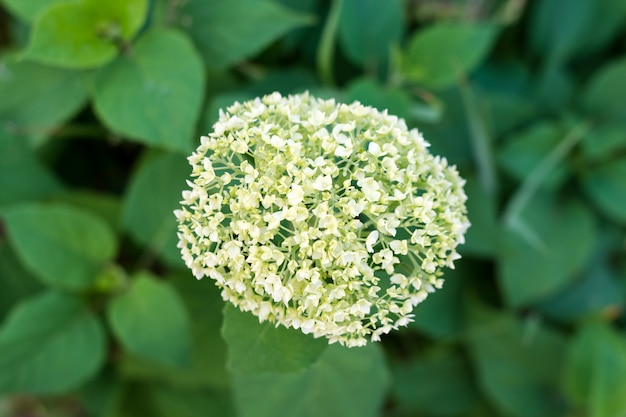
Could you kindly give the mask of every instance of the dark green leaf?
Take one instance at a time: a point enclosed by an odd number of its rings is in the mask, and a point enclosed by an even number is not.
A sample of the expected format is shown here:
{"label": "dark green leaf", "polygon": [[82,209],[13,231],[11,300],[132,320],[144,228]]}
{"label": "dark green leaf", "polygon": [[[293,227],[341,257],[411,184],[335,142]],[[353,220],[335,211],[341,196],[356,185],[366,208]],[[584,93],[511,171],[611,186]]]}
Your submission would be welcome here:
{"label": "dark green leaf", "polygon": [[340,12],[339,29],[339,40],[349,59],[358,65],[379,70],[384,70],[388,60],[391,47],[399,44],[404,31],[403,2],[399,0],[343,0]]}
{"label": "dark green leaf", "polygon": [[73,115],[86,104],[88,93],[85,73],[43,66],[35,63],[18,61],[12,58],[0,59],[0,117],[0,127],[18,136],[31,137],[47,136]]}
{"label": "dark green leaf", "polygon": [[105,358],[105,334],[100,324],[93,314],[86,310],[81,301],[68,295],[50,292],[28,300],[14,309],[0,329],[0,393],[10,393],[27,392],[37,394],[58,394],[67,392],[79,386],[95,374],[103,363]]}
{"label": "dark green leaf", "polygon": [[409,118],[411,107],[411,98],[404,90],[398,89],[385,88],[372,80],[363,78],[353,82],[349,85],[347,93],[346,101],[351,102],[357,100],[366,105],[373,106],[381,111],[388,110],[389,113],[405,119]]}
{"label": "dark green leaf", "polygon": [[459,416],[466,415],[478,402],[479,396],[474,383],[469,365],[459,353],[446,348],[431,351],[421,355],[408,363],[398,363],[393,368],[393,392],[397,405],[400,409],[428,415],[445,416]]}
{"label": "dark green leaf", "polygon": [[[519,181],[523,181],[528,175],[563,138],[566,134],[565,130],[559,125],[551,122],[538,122],[525,129],[507,138],[498,155],[498,162],[506,171]],[[563,162],[547,175],[542,183],[545,187],[556,188],[564,182],[568,173],[568,168]]]}
{"label": "dark green leaf", "polygon": [[614,121],[623,125],[626,118],[626,108],[623,104],[623,98],[626,94],[626,59],[622,59],[610,63],[599,70],[594,75],[582,96],[582,104],[586,111],[596,117],[596,119]]}
{"label": "dark green leaf", "polygon": [[156,417],[224,417],[235,416],[232,403],[230,396],[230,392],[223,390],[195,389],[191,390],[185,390],[175,387],[158,386],[150,390],[150,396],[154,403],[155,409],[157,410]]}
{"label": "dark green leaf", "polygon": [[617,124],[606,124],[595,127],[590,134],[584,136],[581,143],[583,152],[588,159],[594,162],[601,162],[612,157],[617,153],[622,152],[626,149],[626,133],[623,127]]}
{"label": "dark green leaf", "polygon": [[235,403],[241,417],[326,417],[330,416],[353,417],[375,417],[379,415],[389,382],[389,376],[382,353],[376,344],[360,348],[349,348],[333,345],[328,348],[316,364],[299,374],[286,374],[282,373],[255,375],[247,374],[234,374],[234,389]]}
{"label": "dark green leaf", "polygon": [[497,27],[485,25],[475,25],[463,23],[438,23],[414,34],[410,40],[405,54],[404,61],[406,76],[413,81],[428,88],[441,89],[454,85],[461,76],[465,76],[478,66],[489,52],[497,31]]}
{"label": "dark green leaf", "polygon": [[42,63],[69,68],[94,68],[109,62],[117,56],[120,43],[128,42],[137,32],[145,20],[148,4],[147,0],[110,0],[105,2],[97,0],[82,0],[70,2],[61,2],[45,9],[35,20],[30,42],[24,56]]}
{"label": "dark green leaf", "polygon": [[167,365],[183,367],[190,363],[191,351],[191,336],[190,319],[184,305],[177,292],[167,283],[156,279],[148,273],[143,273],[135,277],[127,291],[112,301],[107,311],[113,332],[123,346],[131,352],[144,358]]}
{"label": "dark green leaf", "polygon": [[501,237],[501,233],[497,224],[496,205],[495,198],[487,193],[474,177],[468,177],[467,182],[464,188],[468,198],[467,203],[468,215],[471,225],[465,237],[467,242],[459,249],[463,255],[464,253],[485,257],[493,257],[497,254]]}
{"label": "dark green leaf", "polygon": [[117,250],[117,243],[113,233],[104,221],[88,212],[83,211],[71,206],[59,204],[41,205],[17,205],[1,212],[8,229],[9,240],[25,266],[46,284],[64,289],[77,290],[85,289],[91,285],[106,262],[111,261]]}
{"label": "dark green leaf", "polygon": [[507,315],[488,310],[474,303],[469,315],[471,327],[468,340],[471,355],[476,366],[481,387],[498,408],[508,416],[521,417],[552,417],[560,414],[557,392],[557,384],[562,365],[562,361],[565,345],[563,338],[558,334],[529,319],[526,323],[520,322]]}
{"label": "dark green leaf", "polygon": [[227,302],[224,312],[224,321],[222,332],[228,347],[228,367],[233,372],[254,374],[269,373],[290,373],[300,371],[308,367],[317,360],[329,343],[325,338],[315,339],[310,335],[305,335],[299,330],[286,328],[267,321],[261,324],[257,317],[248,312],[243,312]]}
{"label": "dark green leaf", "polygon": [[176,248],[177,240],[176,232],[177,222],[172,212],[178,207],[182,191],[185,186],[185,180],[190,173],[191,169],[183,156],[174,154],[159,154],[148,156],[140,165],[130,181],[124,200],[122,222],[124,227],[134,239],[155,254],[161,255],[165,261],[174,266],[182,266],[180,251]]}
{"label": "dark green leaf", "polygon": [[569,349],[563,381],[563,390],[571,402],[586,410],[590,417],[616,417],[623,416],[626,412],[626,380],[624,376],[626,372],[626,345],[622,336],[617,334],[606,323],[589,323],[580,329]]}
{"label": "dark green leaf", "polygon": [[41,164],[37,157],[24,140],[9,136],[0,128],[0,207],[17,203],[45,198],[59,192],[62,188],[60,183],[46,167]]}
{"label": "dark green leaf", "polygon": [[584,189],[593,201],[604,213],[612,219],[621,223],[626,223],[626,159],[619,160],[601,165],[584,175],[582,179]]}
{"label": "dark green leaf", "polygon": [[113,195],[90,190],[81,190],[63,194],[56,196],[55,201],[70,204],[90,212],[105,220],[112,230],[119,231],[121,228],[121,208],[122,203],[119,197]]}
{"label": "dark green leaf", "polygon": [[0,291],[0,321],[2,321],[11,308],[21,299],[41,290],[42,286],[37,281],[24,267],[8,244],[0,240],[0,279],[2,287],[2,291]]}
{"label": "dark green leaf", "polygon": [[284,8],[270,0],[189,0],[182,5],[178,12],[178,24],[190,34],[201,53],[207,66],[213,69],[224,69],[230,65],[255,54],[270,43],[293,28],[311,23],[311,19],[307,16]]}
{"label": "dark green leaf", "polygon": [[593,247],[595,236],[594,218],[591,212],[583,205],[575,201],[557,205],[536,197],[525,210],[514,229],[505,229],[498,261],[499,277],[506,300],[512,305],[517,306],[537,301],[554,293],[576,277],[586,265]]}
{"label": "dark green leaf", "polygon": [[187,152],[191,150],[191,144],[200,110],[204,85],[204,73],[201,60],[189,39],[178,31],[162,29],[149,32],[143,35],[128,54],[119,58],[96,73],[94,84],[94,98],[95,110],[106,125],[112,130],[130,138],[147,144],[154,145],[170,150]]}

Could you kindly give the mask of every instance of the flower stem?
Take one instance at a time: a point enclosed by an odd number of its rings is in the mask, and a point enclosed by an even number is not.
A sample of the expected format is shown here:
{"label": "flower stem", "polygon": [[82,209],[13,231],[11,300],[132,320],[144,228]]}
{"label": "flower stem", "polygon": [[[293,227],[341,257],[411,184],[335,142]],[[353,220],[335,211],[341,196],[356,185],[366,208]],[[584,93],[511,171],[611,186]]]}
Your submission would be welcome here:
{"label": "flower stem", "polygon": [[343,0],[334,0],[331,4],[329,12],[322,32],[319,46],[317,52],[317,65],[320,77],[325,85],[334,85],[333,68],[333,61],[335,49],[335,44]]}

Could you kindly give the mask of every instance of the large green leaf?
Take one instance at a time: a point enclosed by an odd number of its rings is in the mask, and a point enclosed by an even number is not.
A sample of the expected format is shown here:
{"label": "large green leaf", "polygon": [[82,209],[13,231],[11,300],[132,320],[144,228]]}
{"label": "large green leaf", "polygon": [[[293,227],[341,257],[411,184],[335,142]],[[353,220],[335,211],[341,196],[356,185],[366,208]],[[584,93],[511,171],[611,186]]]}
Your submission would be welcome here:
{"label": "large green leaf", "polygon": [[0,58],[0,65],[3,69],[0,78],[0,127],[12,132],[19,137],[47,136],[85,105],[88,95],[85,73],[49,67],[34,63],[16,60],[12,58]]}
{"label": "large green leaf", "polygon": [[379,70],[385,70],[391,47],[399,44],[404,30],[403,2],[399,0],[342,0],[341,5],[339,24],[339,40],[349,59],[358,65]]}
{"label": "large green leaf", "polygon": [[227,302],[224,312],[224,321],[222,332],[228,347],[228,366],[231,371],[250,374],[294,372],[300,371],[306,368],[316,361],[329,344],[325,338],[315,339],[310,335],[305,335],[301,331],[278,326],[268,321],[260,323],[257,317],[248,312],[243,312]]}
{"label": "large green leaf", "polygon": [[202,62],[189,39],[179,31],[162,29],[152,31],[143,35],[134,46],[132,51],[116,60],[96,73],[94,83],[94,103],[96,112],[105,124],[112,130],[130,138],[151,145],[186,153],[191,150],[191,140],[194,135],[203,95],[204,83],[204,72]]}
{"label": "large green leaf", "polygon": [[15,14],[20,18],[26,21],[31,22],[41,13],[47,8],[55,4],[63,2],[68,2],[68,0],[3,0],[4,5],[13,13]]}
{"label": "large green leaf", "polygon": [[230,65],[253,55],[290,30],[311,22],[308,16],[289,10],[270,0],[189,0],[182,4],[178,12],[178,24],[189,33],[202,55],[207,66],[213,69],[224,69]]}
{"label": "large green leaf", "polygon": [[104,331],[95,316],[87,310],[80,300],[71,296],[53,292],[49,292],[28,300],[17,306],[11,313],[0,329],[0,393],[13,393],[58,394],[67,392],[79,386],[95,374],[104,362],[106,347]]}
{"label": "large green leaf", "polygon": [[486,25],[476,25],[464,23],[438,23],[420,31],[415,32],[408,44],[404,57],[405,73],[410,80],[428,88],[441,89],[454,85],[460,77],[466,75],[478,66],[488,53],[497,33],[497,27]]}
{"label": "large green leaf", "polygon": [[113,332],[123,346],[131,352],[144,358],[167,365],[183,367],[190,363],[191,351],[191,336],[190,319],[187,311],[177,292],[167,283],[159,280],[147,273],[142,273],[134,278],[128,291],[119,296],[111,302],[107,311]]}
{"label": "large green leaf", "polygon": [[626,108],[623,104],[623,98],[626,94],[626,59],[622,59],[610,63],[596,72],[583,93],[582,98],[582,104],[586,111],[593,115],[596,119],[603,120],[614,121],[624,125],[626,118]]}
{"label": "large green leaf", "polygon": [[157,154],[148,156],[140,165],[130,181],[123,204],[122,222],[124,227],[136,241],[143,245],[154,254],[161,255],[165,261],[174,266],[183,266],[179,251],[176,247],[177,242],[176,229],[176,220],[172,211],[178,207],[185,181],[191,170],[186,160],[182,155],[172,154]]}
{"label": "large green leaf", "polygon": [[135,379],[161,381],[174,385],[189,387],[211,387],[226,388],[229,384],[229,377],[226,367],[227,356],[225,343],[220,332],[223,319],[223,303],[218,289],[212,280],[207,279],[199,281],[188,272],[168,277],[182,298],[190,315],[193,319],[191,323],[192,347],[191,363],[184,368],[168,366],[161,366],[152,362],[144,360],[135,355],[125,355],[120,362],[120,369],[125,376]]}
{"label": "large green leaf", "polygon": [[583,188],[597,206],[609,217],[621,223],[626,223],[626,159],[621,159],[615,161],[603,164],[595,168],[583,176]]}
{"label": "large green leaf", "polygon": [[82,0],[71,2],[62,2],[46,8],[35,20],[30,42],[24,54],[26,58],[47,64],[69,68],[94,68],[109,62],[117,56],[121,43],[129,42],[140,28],[146,17],[148,4],[147,0],[111,0],[107,1],[91,0]]}
{"label": "large green leaf", "polygon": [[515,221],[515,227],[505,229],[498,259],[498,274],[506,301],[515,307],[537,301],[558,291],[566,284],[575,278],[577,273],[581,273],[591,254],[595,237],[594,219],[592,213],[582,204],[574,200],[559,204],[551,203],[544,199],[537,197],[528,206],[520,218]]}
{"label": "large green leaf", "polygon": [[113,233],[105,222],[92,214],[67,205],[59,204],[40,205],[33,204],[14,206],[1,212],[8,230],[9,241],[26,267],[46,284],[64,289],[77,290],[85,289],[91,285],[106,262],[111,261],[117,250],[117,243]]}
{"label": "large green leaf", "polygon": [[353,417],[375,417],[379,415],[389,382],[389,375],[382,352],[377,345],[371,345],[361,348],[347,348],[332,344],[324,353],[318,362],[305,371],[296,374],[280,373],[254,375],[250,374],[234,374],[234,391],[235,403],[241,417],[326,417],[330,416]]}
{"label": "large green leaf", "polygon": [[39,199],[48,197],[62,190],[61,184],[45,166],[41,164],[34,152],[29,147],[27,142],[19,138],[7,135],[1,128],[0,131],[0,207],[26,201]]}
{"label": "large green leaf", "polygon": [[0,240],[0,279],[2,287],[2,291],[0,291],[0,321],[2,321],[11,308],[23,298],[36,292],[42,288],[38,281],[25,269],[11,248],[7,243]]}
{"label": "large green leaf", "polygon": [[565,345],[562,335],[531,321],[522,323],[508,315],[489,310],[473,303],[469,313],[470,329],[468,335],[468,340],[471,356],[477,369],[480,386],[497,407],[507,416],[522,417],[552,417],[559,414],[560,406],[558,395],[558,380],[562,367],[562,361]]}
{"label": "large green leaf", "polygon": [[569,349],[563,380],[563,389],[569,400],[574,404],[586,410],[590,417],[619,417],[626,414],[626,380],[624,376],[626,372],[626,343],[623,339],[623,335],[619,335],[604,323],[589,323],[580,329]]}
{"label": "large green leaf", "polygon": [[346,101],[351,102],[357,100],[363,104],[375,107],[381,111],[388,110],[389,113],[405,119],[409,119],[411,108],[411,96],[401,89],[386,88],[382,86],[370,79],[362,78],[351,83],[348,87]]}
{"label": "large green leaf", "polygon": [[479,396],[472,378],[471,368],[467,362],[458,352],[444,347],[420,355],[407,363],[400,363],[393,365],[393,394],[396,404],[399,409],[419,414],[441,416],[458,416],[465,415],[476,406]]}

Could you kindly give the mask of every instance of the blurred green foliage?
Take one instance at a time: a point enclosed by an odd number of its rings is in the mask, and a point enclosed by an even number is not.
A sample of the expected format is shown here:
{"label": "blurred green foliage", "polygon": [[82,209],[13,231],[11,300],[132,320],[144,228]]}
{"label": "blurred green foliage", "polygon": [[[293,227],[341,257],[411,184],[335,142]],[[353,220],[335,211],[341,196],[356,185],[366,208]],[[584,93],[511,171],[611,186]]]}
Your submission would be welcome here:
{"label": "blurred green foliage", "polygon": [[[626,105],[626,2],[622,0],[155,0],[0,0],[0,416],[313,417],[555,417],[620,417],[626,415]],[[458,166],[466,180],[471,228],[455,270],[446,271],[446,285],[416,309],[415,323],[365,348],[346,349],[265,323],[224,304],[211,280],[196,281],[182,264],[176,246],[174,211],[189,172],[186,156],[216,119],[219,107],[277,90],[285,94],[305,91],[343,101],[357,100],[397,114],[422,131],[434,151]]]}

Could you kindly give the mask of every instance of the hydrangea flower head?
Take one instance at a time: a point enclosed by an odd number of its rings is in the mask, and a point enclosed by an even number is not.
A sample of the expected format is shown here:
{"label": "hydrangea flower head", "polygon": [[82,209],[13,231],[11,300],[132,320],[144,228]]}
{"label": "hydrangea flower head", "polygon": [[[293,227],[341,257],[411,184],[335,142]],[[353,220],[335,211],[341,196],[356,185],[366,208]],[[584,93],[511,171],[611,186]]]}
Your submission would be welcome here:
{"label": "hydrangea flower head", "polygon": [[360,346],[410,322],[414,307],[442,285],[442,267],[451,267],[459,256],[456,249],[469,225],[466,215],[464,181],[447,161],[428,152],[428,144],[416,129],[409,130],[404,120],[356,102],[350,105],[314,98],[307,93],[285,97],[276,93],[233,105],[220,115],[212,133],[202,138],[200,146],[189,158],[192,169],[189,189],[183,192],[182,208],[177,210],[179,246],[184,261],[198,279],[208,275],[221,289],[223,298],[245,311],[250,311],[262,321],[268,320],[349,346]]}

